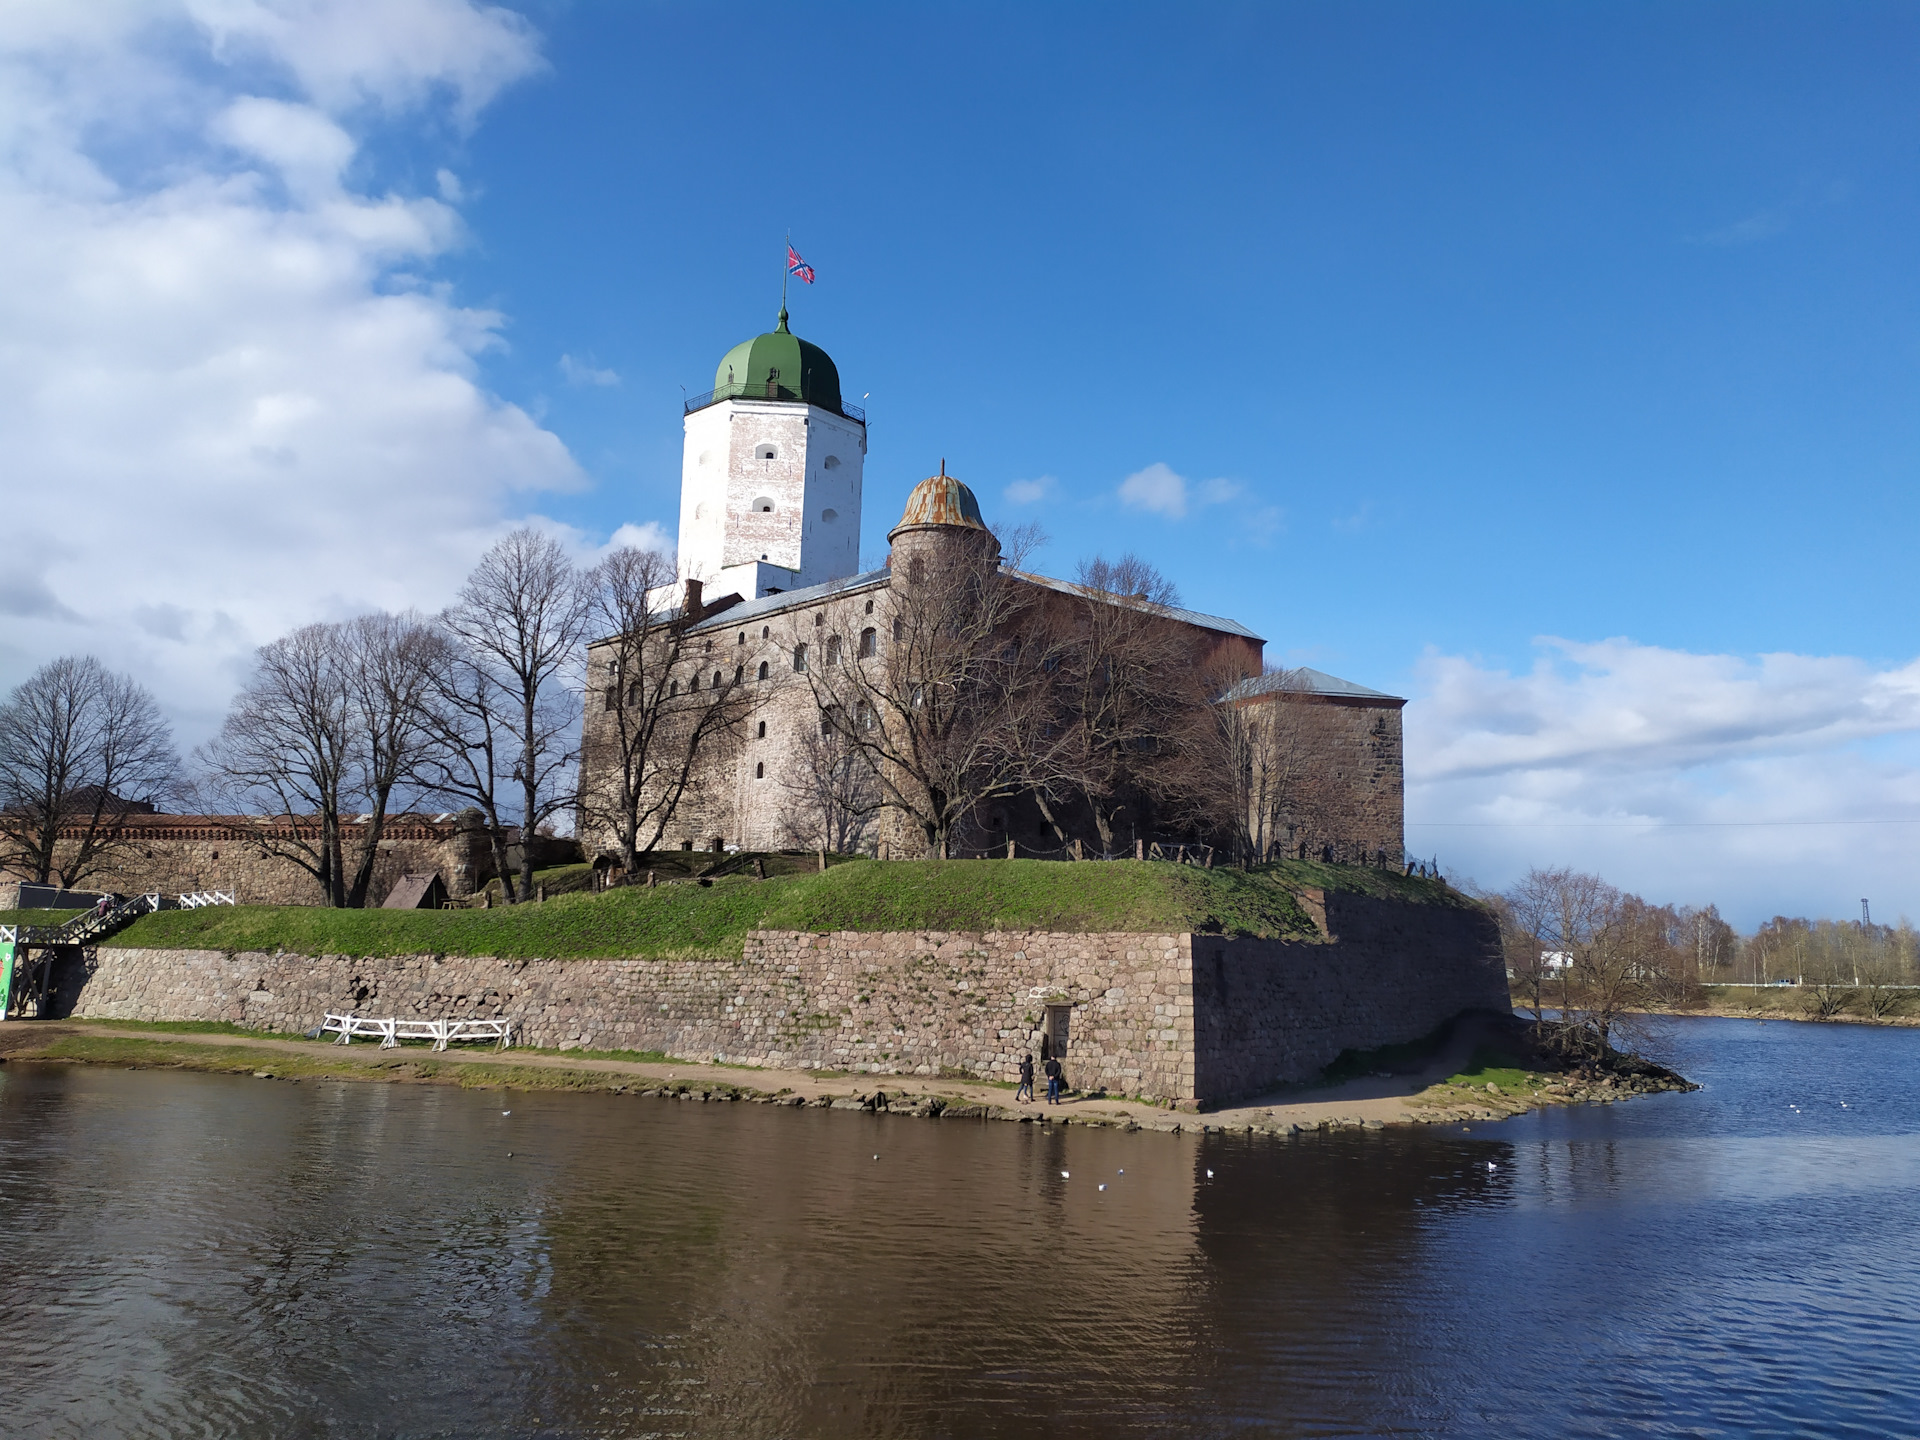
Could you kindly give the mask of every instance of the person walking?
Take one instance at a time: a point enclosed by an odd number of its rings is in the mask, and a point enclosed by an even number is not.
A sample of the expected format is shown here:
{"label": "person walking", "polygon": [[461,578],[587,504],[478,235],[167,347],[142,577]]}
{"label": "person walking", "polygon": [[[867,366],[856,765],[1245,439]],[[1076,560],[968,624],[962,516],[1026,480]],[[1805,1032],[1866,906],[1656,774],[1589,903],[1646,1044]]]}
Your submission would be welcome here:
{"label": "person walking", "polygon": [[1058,1104],[1063,1088],[1063,1070],[1057,1057],[1050,1057],[1046,1064],[1045,1071],[1048,1081],[1048,1104]]}
{"label": "person walking", "polygon": [[1016,1103],[1031,1103],[1034,1097],[1035,1068],[1032,1053],[1027,1051],[1023,1056],[1019,1066],[1019,1082],[1016,1092]]}

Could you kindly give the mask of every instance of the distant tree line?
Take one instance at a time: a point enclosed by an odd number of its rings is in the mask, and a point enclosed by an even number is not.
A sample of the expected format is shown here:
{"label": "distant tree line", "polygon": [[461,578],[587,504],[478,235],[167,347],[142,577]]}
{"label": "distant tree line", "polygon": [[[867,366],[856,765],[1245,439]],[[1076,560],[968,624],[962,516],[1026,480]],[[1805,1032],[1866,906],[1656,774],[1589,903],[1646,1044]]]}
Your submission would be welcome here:
{"label": "distant tree line", "polygon": [[1879,1018],[1893,1013],[1920,978],[1920,937],[1904,919],[1897,928],[1845,921],[1775,918],[1742,938],[1714,907],[1659,905],[1612,886],[1598,876],[1562,867],[1533,869],[1505,892],[1483,896],[1500,918],[1505,959],[1517,1003],[1539,1022],[1548,1011],[1557,1012],[1563,1043],[1597,1058],[1622,1030],[1632,1031],[1646,1013],[1701,1002],[1705,985],[1789,983],[1803,988],[1808,1013],[1827,1018],[1853,1007]]}

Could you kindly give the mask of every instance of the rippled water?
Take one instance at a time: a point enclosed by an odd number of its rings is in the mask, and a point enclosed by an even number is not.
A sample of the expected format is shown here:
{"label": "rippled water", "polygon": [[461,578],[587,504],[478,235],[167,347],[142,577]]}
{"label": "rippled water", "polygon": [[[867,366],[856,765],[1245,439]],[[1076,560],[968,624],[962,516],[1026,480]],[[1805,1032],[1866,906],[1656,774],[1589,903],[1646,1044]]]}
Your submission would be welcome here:
{"label": "rippled water", "polygon": [[0,1069],[0,1432],[10,1436],[692,1436],[1905,1435],[1920,1433],[1920,1031],[1702,1020],[1671,1027],[1677,1062],[1706,1089],[1481,1126],[1290,1140],[1158,1136],[677,1102],[13,1065]]}

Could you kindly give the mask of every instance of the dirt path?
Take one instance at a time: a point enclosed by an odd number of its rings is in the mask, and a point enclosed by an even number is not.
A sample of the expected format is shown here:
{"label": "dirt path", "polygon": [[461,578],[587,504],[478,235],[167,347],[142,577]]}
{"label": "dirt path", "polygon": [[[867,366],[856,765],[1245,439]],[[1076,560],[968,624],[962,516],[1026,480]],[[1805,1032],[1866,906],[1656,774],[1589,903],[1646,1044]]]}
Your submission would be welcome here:
{"label": "dirt path", "polygon": [[[862,1100],[881,1090],[895,1108],[933,1096],[951,1105],[978,1107],[993,1118],[1015,1119],[1024,1114],[1052,1121],[1128,1126],[1167,1131],[1203,1129],[1263,1130],[1377,1127],[1451,1119],[1493,1119],[1532,1107],[1516,1097],[1440,1107],[1409,1103],[1431,1085],[1461,1070],[1480,1036],[1464,1027],[1418,1074],[1360,1079],[1336,1086],[1290,1087],[1248,1102],[1196,1115],[1123,1100],[1072,1096],[1058,1106],[1014,1104],[1011,1088],[958,1079],[815,1073],[685,1062],[651,1063],[522,1050],[454,1049],[438,1053],[414,1046],[382,1051],[376,1044],[341,1045],[301,1039],[221,1033],[170,1032],[75,1021],[13,1021],[0,1023],[0,1055],[28,1059],[68,1038],[229,1049],[263,1067],[280,1055],[382,1080],[432,1079],[447,1067],[486,1067],[489,1081],[512,1085],[511,1070],[564,1072],[571,1076],[605,1076],[608,1089],[619,1083],[725,1086],[813,1103]],[[101,1062],[123,1063],[108,1051],[98,1051]],[[87,1054],[54,1054],[49,1059],[87,1059]],[[181,1059],[190,1067],[194,1059],[183,1051]],[[404,1063],[409,1074],[394,1073]]]}

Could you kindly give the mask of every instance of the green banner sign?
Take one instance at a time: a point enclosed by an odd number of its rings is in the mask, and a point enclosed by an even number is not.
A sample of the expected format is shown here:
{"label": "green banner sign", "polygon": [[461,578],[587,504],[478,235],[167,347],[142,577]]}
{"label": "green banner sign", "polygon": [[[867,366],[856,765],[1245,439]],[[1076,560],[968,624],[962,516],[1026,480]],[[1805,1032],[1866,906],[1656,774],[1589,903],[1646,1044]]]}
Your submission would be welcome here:
{"label": "green banner sign", "polygon": [[15,969],[16,940],[9,937],[0,937],[0,1020],[4,1020],[10,1012]]}

